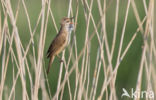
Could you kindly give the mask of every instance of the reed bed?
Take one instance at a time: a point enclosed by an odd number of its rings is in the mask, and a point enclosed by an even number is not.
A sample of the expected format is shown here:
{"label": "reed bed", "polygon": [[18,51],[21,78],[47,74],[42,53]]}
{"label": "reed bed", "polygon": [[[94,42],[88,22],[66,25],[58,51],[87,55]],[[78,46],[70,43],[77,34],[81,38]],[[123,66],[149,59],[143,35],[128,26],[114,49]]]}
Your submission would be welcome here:
{"label": "reed bed", "polygon": [[[62,58],[65,63],[53,64],[50,71],[60,69],[55,80],[52,79],[52,71],[49,76],[46,73],[46,69],[48,65],[48,59],[45,57],[48,44],[47,43],[48,36],[52,34],[47,32],[49,23],[52,23],[53,37],[59,30],[58,21],[54,12],[52,4],[56,2],[55,0],[45,0],[37,1],[40,7],[37,16],[33,22],[33,14],[30,14],[30,11],[28,3],[35,2],[28,0],[15,0],[15,2],[8,0],[1,0],[0,7],[0,80],[0,99],[3,100],[43,100],[119,100],[123,99],[121,96],[123,86],[120,90],[117,85],[118,81],[118,74],[124,76],[126,72],[119,71],[120,67],[123,62],[130,62],[125,60],[127,55],[130,55],[129,52],[134,52],[133,49],[138,50],[133,46],[136,42],[136,40],[140,35],[141,41],[141,47],[141,53],[135,56],[140,56],[138,67],[131,67],[138,72],[136,75],[128,75],[133,77],[137,80],[132,82],[136,84],[131,87],[141,93],[142,90],[147,91],[152,91],[156,97],[156,30],[156,4],[155,0],[141,0],[141,5],[144,9],[142,10],[144,14],[140,14],[140,9],[136,0],[94,0],[69,0],[59,2],[64,3],[68,8],[65,16],[75,16],[74,23],[75,23],[75,27],[70,45],[62,52]],[[132,26],[128,24],[130,13],[135,18],[134,23],[137,27],[133,31],[127,38],[127,28],[131,29]],[[27,33],[21,33],[19,23],[24,24],[28,27]],[[84,27],[82,33],[78,33],[81,26],[80,24],[82,17],[84,22]],[[124,100],[130,99],[139,100],[143,100],[140,96],[138,97],[124,97]],[[23,9],[22,13],[25,18],[22,22],[18,22],[21,13],[21,9]],[[108,13],[112,14],[111,20],[107,20]],[[155,98],[144,97],[145,100],[155,100]],[[28,35],[29,39],[26,42],[22,40]],[[121,13],[122,15],[123,24],[119,24],[121,20]],[[109,27],[113,31],[109,32],[107,27]],[[83,34],[81,38],[79,38],[78,35]],[[108,23],[114,23],[113,25],[109,25]],[[109,34],[113,34],[110,39]],[[52,41],[53,38],[50,36]],[[125,4],[123,8],[123,4]]]}

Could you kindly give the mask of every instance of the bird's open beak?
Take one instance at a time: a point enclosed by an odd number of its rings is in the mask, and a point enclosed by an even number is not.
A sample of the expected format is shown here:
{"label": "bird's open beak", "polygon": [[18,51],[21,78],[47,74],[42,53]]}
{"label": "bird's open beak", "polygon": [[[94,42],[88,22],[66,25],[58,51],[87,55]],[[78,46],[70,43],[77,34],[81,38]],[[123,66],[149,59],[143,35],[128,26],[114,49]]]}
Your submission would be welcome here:
{"label": "bird's open beak", "polygon": [[73,24],[73,22],[70,22],[70,24]]}

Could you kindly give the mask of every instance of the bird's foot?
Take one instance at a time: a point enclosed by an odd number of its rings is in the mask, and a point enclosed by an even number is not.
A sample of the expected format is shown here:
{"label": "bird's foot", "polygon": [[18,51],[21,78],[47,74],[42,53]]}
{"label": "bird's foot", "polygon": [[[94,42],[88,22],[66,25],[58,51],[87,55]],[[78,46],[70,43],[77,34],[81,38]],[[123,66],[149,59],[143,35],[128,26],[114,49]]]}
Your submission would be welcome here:
{"label": "bird's foot", "polygon": [[64,60],[60,59],[60,63],[64,62]]}

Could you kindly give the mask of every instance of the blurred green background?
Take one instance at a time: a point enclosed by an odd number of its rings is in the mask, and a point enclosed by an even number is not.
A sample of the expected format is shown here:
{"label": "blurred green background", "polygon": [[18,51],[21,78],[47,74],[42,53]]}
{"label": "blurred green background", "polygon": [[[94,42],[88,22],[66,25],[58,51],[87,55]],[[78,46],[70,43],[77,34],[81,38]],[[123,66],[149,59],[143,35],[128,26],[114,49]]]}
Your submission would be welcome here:
{"label": "blurred green background", "polygon": [[[121,100],[122,88],[129,90],[136,87],[137,78],[139,67],[142,50],[141,46],[142,46],[143,42],[141,33],[139,31],[136,38],[133,42],[128,52],[121,63],[119,67],[116,83],[117,97]],[[84,7],[80,0],[79,1],[79,11],[76,31],[75,33],[77,42],[78,50],[78,55],[82,49],[84,45],[86,29],[86,23],[84,13]],[[19,34],[25,50],[30,38],[30,33],[26,16],[22,3],[20,1],[20,6],[19,15],[17,19],[17,23]],[[110,50],[112,44],[114,28],[115,19],[116,1],[111,0],[107,0],[107,4],[111,4],[107,7],[106,14],[106,28],[108,39]],[[51,0],[51,7],[58,29],[60,28],[60,21],[62,17],[67,16],[69,0]],[[119,46],[125,15],[127,4],[127,0],[120,0],[119,16],[117,32],[117,40],[115,46],[115,50],[113,58],[113,66],[115,66],[118,52]],[[134,13],[131,4],[130,6],[124,39],[122,51],[124,50],[138,27]],[[32,29],[34,29],[39,14],[41,9],[41,1],[35,0],[25,0],[25,1],[30,19]],[[50,86],[51,94],[53,96],[55,92],[56,92],[60,66],[59,60],[56,58],[51,68],[48,78]],[[49,60],[46,57],[46,53],[49,46],[51,42],[57,33],[53,24],[51,17],[49,17],[44,51],[44,67],[47,68]],[[91,59],[90,60],[91,64],[90,75],[91,79],[89,80],[92,82],[92,79],[94,71],[96,59],[97,52],[97,48],[99,47],[98,41],[95,35],[91,42],[91,51],[90,55]],[[7,72],[7,76],[5,84],[9,92],[12,86],[12,71],[15,64],[11,63],[11,59],[10,58]],[[94,0],[92,11],[93,16],[97,25],[100,18],[97,1]],[[143,20],[145,13],[143,4],[142,0],[135,0],[141,20]],[[34,45],[36,49],[36,56],[37,54],[39,41],[40,31],[40,23],[34,36]],[[16,91],[18,95],[15,100],[20,100],[22,99],[20,78],[19,77],[16,87]],[[99,80],[97,93],[98,95],[101,90],[104,78],[103,70],[102,69],[99,76]],[[73,73],[70,78],[71,82],[71,88],[73,94],[75,83],[75,74]],[[30,67],[34,65],[31,62],[31,58],[33,53],[32,49],[30,49],[27,56],[29,60],[28,62]],[[11,0],[12,6],[15,15],[16,8],[18,3],[16,2],[19,0]],[[72,4],[73,12],[74,16],[76,13],[76,0]],[[94,27],[90,21],[89,35],[94,31]],[[64,92],[64,100],[68,100],[69,96],[68,92]],[[30,97],[30,84],[27,79],[27,88]],[[69,51],[67,48],[66,51],[65,58],[67,59],[69,55]],[[0,7],[1,12],[2,16],[2,22],[3,24],[4,15],[2,11],[2,7]],[[2,55],[0,55],[0,64],[2,64]],[[106,61],[107,59],[106,51],[104,47],[105,56]],[[79,71],[81,68],[81,61],[79,64]],[[68,90],[66,85],[65,91],[69,91]],[[33,73],[33,68],[30,68],[32,73]],[[9,29],[12,30],[11,24]],[[98,32],[102,31],[99,28]],[[9,45],[7,42],[7,48]],[[15,46],[14,42],[13,44],[14,48]],[[103,5],[103,0],[101,2]],[[90,0],[87,1],[90,3]],[[17,72],[17,69],[14,70]],[[92,83],[90,85],[91,88]],[[25,77],[28,78],[28,76]],[[38,92],[41,93],[41,91]],[[72,67],[72,62],[71,65]]]}

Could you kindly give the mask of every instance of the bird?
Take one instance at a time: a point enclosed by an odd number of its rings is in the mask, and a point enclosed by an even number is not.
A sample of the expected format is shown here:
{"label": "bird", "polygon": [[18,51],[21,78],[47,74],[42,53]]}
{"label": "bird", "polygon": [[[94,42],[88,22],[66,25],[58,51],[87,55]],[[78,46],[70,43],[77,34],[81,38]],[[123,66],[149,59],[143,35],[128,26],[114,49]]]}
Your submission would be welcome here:
{"label": "bird", "polygon": [[60,24],[61,26],[59,31],[55,38],[53,39],[51,43],[47,52],[47,58],[50,58],[49,61],[47,72],[47,74],[49,73],[50,69],[51,66],[54,60],[55,56],[59,58],[61,62],[64,61],[60,58],[59,53],[61,53],[63,51],[70,42],[71,34],[74,29],[74,25],[73,20],[74,17],[69,18],[67,17],[63,17]]}

